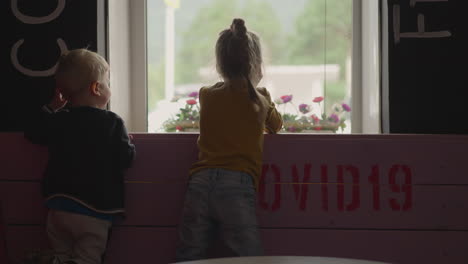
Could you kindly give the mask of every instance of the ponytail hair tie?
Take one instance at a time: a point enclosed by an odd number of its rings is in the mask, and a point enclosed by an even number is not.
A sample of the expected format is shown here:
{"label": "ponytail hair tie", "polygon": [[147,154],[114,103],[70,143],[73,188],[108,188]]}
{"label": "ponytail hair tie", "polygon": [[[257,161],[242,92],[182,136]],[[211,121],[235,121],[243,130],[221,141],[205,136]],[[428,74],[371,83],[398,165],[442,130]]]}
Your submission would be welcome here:
{"label": "ponytail hair tie", "polygon": [[243,37],[247,35],[247,29],[245,25],[245,21],[244,20],[239,18],[235,18],[232,23],[230,27],[230,29],[236,37]]}

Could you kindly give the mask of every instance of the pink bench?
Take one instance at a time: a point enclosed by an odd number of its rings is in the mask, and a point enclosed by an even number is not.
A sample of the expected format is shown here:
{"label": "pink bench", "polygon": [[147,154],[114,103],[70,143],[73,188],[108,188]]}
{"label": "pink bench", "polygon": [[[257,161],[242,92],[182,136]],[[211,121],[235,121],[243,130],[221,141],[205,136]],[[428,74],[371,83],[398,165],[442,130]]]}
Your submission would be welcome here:
{"label": "pink bench", "polygon": [[[318,256],[363,259],[395,263],[468,263],[468,136],[392,135],[274,135],[266,137],[263,174],[258,196],[258,217],[266,254],[280,256]],[[136,134],[137,160],[127,174],[127,206],[128,218],[113,229],[106,263],[116,264],[137,263],[167,263],[173,261],[178,238],[176,232],[190,165],[196,158],[196,134]],[[19,133],[0,134],[0,199],[3,203],[8,254],[11,260],[16,260],[27,250],[48,247],[44,229],[45,212],[40,193],[39,182],[47,158],[46,149],[29,144]],[[211,252],[213,257],[229,256],[229,252],[221,246]]]}

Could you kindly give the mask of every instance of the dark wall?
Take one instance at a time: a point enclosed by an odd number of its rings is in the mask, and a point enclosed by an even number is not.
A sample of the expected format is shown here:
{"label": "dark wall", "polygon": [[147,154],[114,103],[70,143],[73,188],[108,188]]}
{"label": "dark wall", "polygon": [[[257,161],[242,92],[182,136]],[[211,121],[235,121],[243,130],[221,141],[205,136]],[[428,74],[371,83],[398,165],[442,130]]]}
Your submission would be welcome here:
{"label": "dark wall", "polygon": [[[424,133],[447,134],[468,134],[468,67],[466,67],[468,60],[468,0],[454,0],[434,2],[422,2],[414,1],[411,7],[411,0],[388,0],[389,36],[389,116],[383,118],[389,118],[391,133]],[[423,34],[408,36],[408,32],[418,32],[418,15],[420,21],[419,31],[423,31]],[[397,11],[399,7],[400,18],[398,27]],[[421,24],[424,15],[424,30]],[[400,33],[398,42],[398,30]]]}
{"label": "dark wall", "polygon": [[[2,48],[2,83],[0,87],[0,131],[21,131],[24,126],[24,121],[30,111],[48,102],[52,95],[54,87],[53,68],[62,51],[57,42],[63,41],[67,49],[86,48],[97,51],[97,23],[98,9],[96,0],[2,0],[0,6],[0,14],[3,22],[6,26],[2,33],[2,44],[6,46]],[[50,16],[56,10],[61,11],[61,4],[65,6],[61,12],[56,12],[58,16],[52,16],[48,19],[43,17]],[[21,69],[13,64],[17,55],[18,64],[27,70]],[[16,55],[14,47],[18,47]],[[19,41],[24,42],[19,47]]]}

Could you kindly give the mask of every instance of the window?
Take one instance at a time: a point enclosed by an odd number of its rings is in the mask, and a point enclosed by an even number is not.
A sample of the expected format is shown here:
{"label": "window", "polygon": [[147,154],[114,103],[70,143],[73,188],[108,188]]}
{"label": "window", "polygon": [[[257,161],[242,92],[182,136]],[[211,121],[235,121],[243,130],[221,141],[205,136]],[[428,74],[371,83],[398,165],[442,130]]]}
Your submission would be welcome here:
{"label": "window", "polygon": [[[190,94],[194,95],[200,87],[216,83],[219,79],[215,69],[214,46],[219,32],[229,26],[233,18],[240,17],[244,19],[249,30],[256,32],[261,38],[265,62],[264,69],[264,78],[259,86],[267,87],[278,104],[278,110],[282,112],[285,122],[285,132],[297,132],[314,129],[324,131],[337,128],[341,131],[349,133],[351,124],[349,115],[351,91],[352,17],[352,0],[303,0],[291,2],[282,0],[233,0],[177,1],[147,0],[148,84],[148,132],[165,132],[186,131],[198,127],[197,105],[189,105],[196,102],[196,98],[191,98]],[[323,96],[324,101],[319,102]]]}
{"label": "window", "polygon": [[[132,88],[119,97],[120,101],[114,100],[111,110],[127,112],[129,126],[131,131],[153,132],[197,131],[197,106],[186,103],[202,86],[211,85],[220,80],[215,70],[214,46],[219,32],[229,26],[234,17],[244,18],[248,29],[257,33],[261,37],[264,59],[264,78],[259,86],[267,87],[278,104],[277,109],[284,114],[285,123],[284,132],[325,132],[336,129],[336,133],[380,133],[379,54],[379,7],[377,1],[369,0],[295,0],[293,5],[290,1],[276,0],[199,0],[195,1],[175,0],[148,0],[144,1],[128,1],[128,18],[111,10],[114,4],[110,3],[110,53],[117,57],[122,57],[122,53],[111,46],[127,46],[127,79],[122,69],[113,77],[126,80]],[[128,37],[117,38],[120,42],[112,39],[112,33]],[[128,26],[122,27],[122,19],[128,19]],[[121,106],[125,98],[129,98],[125,108]],[[325,124],[316,122],[323,117]],[[324,100],[319,102],[321,96]]]}

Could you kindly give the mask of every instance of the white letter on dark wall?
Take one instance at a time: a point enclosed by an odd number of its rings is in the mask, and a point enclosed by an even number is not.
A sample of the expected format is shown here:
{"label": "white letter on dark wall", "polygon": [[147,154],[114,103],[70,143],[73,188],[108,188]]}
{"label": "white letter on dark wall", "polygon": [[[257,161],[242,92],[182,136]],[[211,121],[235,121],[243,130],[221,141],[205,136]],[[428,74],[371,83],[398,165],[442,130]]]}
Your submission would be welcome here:
{"label": "white letter on dark wall", "polygon": [[448,0],[410,0],[410,6],[413,7],[415,6],[417,2],[448,2]]}
{"label": "white letter on dark wall", "polygon": [[64,9],[66,4],[66,0],[58,0],[58,4],[56,9],[53,12],[46,16],[40,17],[36,17],[25,15],[18,9],[18,0],[11,0],[11,8],[14,15],[21,21],[26,24],[40,24],[47,23],[57,18],[62,13]]}
{"label": "white letter on dark wall", "polygon": [[[437,31],[426,31],[425,24],[425,16],[418,13],[417,19],[417,23],[418,31],[416,32],[401,32],[400,27],[401,26],[400,21],[400,5],[396,4],[393,7],[393,23],[394,43],[399,43],[402,38],[442,38],[451,36],[451,32],[447,30]],[[417,2],[448,2],[448,0],[410,0],[410,6],[414,8]]]}
{"label": "white letter on dark wall", "polygon": [[[55,70],[57,66],[57,64],[56,64],[52,67],[50,69],[38,71],[32,70],[25,67],[20,64],[17,54],[20,47],[24,42],[24,39],[21,39],[15,43],[12,48],[11,53],[11,59],[12,63],[16,69],[25,75],[33,77],[45,77],[52,76],[55,72]],[[57,43],[60,49],[61,53],[62,54],[68,51],[67,45],[66,44],[61,38],[57,39]]]}
{"label": "white letter on dark wall", "polygon": [[[39,17],[35,17],[26,15],[21,12],[18,8],[18,0],[11,0],[11,8],[12,12],[18,20],[25,24],[30,24],[34,25],[47,23],[52,21],[59,17],[65,8],[66,4],[66,0],[59,0],[56,9],[47,16]],[[32,70],[25,67],[21,65],[18,59],[18,51],[20,47],[24,42],[24,39],[20,39],[13,45],[10,56],[12,64],[17,70],[25,75],[33,77],[45,77],[52,76],[55,72],[57,64],[50,68],[46,70]],[[61,55],[69,50],[68,49],[66,43],[60,38],[58,38],[57,43],[60,49]]]}

